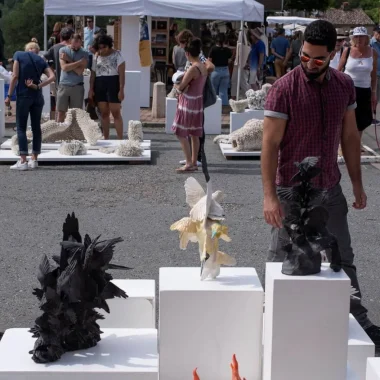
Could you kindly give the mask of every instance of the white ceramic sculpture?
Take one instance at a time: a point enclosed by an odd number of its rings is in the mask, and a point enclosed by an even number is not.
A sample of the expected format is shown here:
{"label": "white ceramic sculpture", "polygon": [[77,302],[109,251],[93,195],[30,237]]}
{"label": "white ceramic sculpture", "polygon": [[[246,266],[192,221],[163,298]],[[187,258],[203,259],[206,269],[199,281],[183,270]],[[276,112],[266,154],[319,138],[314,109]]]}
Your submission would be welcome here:
{"label": "white ceramic sculpture", "polygon": [[131,141],[135,141],[142,142],[143,140],[143,131],[142,124],[140,121],[136,121],[130,120],[128,126],[128,139]]}
{"label": "white ceramic sculpture", "polygon": [[233,112],[239,113],[243,113],[244,111],[248,106],[248,99],[244,99],[237,101],[230,99],[229,102],[231,108]]}
{"label": "white ceramic sculpture", "polygon": [[248,101],[248,106],[250,109],[257,110],[263,110],[264,108],[266,99],[268,92],[272,86],[271,84],[264,84],[260,90],[255,91],[251,89],[246,92],[246,96]]}
{"label": "white ceramic sculpture", "polygon": [[262,145],[263,131],[263,120],[251,119],[242,127],[228,135],[219,135],[214,138],[214,143],[225,143],[232,144],[232,147],[237,151],[256,151],[261,150]]}
{"label": "white ceramic sculpture", "polygon": [[115,153],[119,156],[126,157],[138,157],[142,156],[144,149],[143,149],[138,141],[124,140],[119,146],[111,148],[101,148],[99,151],[106,154]]}
{"label": "white ceramic sculpture", "polygon": [[74,140],[75,141],[66,142],[62,142],[62,143],[58,149],[58,151],[60,154],[72,156],[79,155],[86,155],[87,153],[87,149],[84,144],[80,141]]}
{"label": "white ceramic sculpture", "polygon": [[223,198],[223,194],[220,190],[212,193],[211,181],[207,181],[207,194],[195,178],[190,177],[185,181],[186,201],[191,208],[190,215],[174,223],[170,228],[173,231],[178,231],[180,239],[180,249],[186,249],[189,242],[198,243],[201,265],[201,281],[209,278],[214,279],[220,274],[220,265],[225,265],[232,266],[236,265],[236,260],[227,254],[219,251],[219,238],[229,243],[231,240],[228,235],[228,226],[221,224],[224,219],[224,213],[223,209],[219,203]]}

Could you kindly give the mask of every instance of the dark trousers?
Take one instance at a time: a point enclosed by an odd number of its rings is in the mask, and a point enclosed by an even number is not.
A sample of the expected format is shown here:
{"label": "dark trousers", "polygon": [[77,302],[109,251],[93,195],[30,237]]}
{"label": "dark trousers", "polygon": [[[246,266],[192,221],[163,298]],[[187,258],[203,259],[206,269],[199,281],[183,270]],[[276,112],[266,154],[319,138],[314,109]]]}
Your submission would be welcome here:
{"label": "dark trousers", "polygon": [[[361,299],[361,295],[358,280],[354,263],[354,254],[351,245],[351,239],[347,221],[348,207],[346,199],[339,184],[330,189],[321,204],[329,211],[329,218],[327,228],[337,239],[342,261],[342,267],[351,280],[351,284],[359,293],[354,295]],[[271,241],[269,252],[268,261],[277,262],[281,262],[284,260],[286,253],[282,248],[282,242],[290,239],[284,228],[280,229],[272,228]],[[351,299],[350,311],[364,329],[369,328],[372,324],[367,316],[367,309],[362,305],[360,300]],[[281,199],[282,204],[287,202]]]}
{"label": "dark trousers", "polygon": [[33,135],[32,154],[40,154],[41,150],[41,119],[44,102],[43,96],[40,92],[36,97],[17,97],[16,106],[16,124],[20,155],[28,155],[28,146],[26,133],[29,114],[30,114],[31,124]]}

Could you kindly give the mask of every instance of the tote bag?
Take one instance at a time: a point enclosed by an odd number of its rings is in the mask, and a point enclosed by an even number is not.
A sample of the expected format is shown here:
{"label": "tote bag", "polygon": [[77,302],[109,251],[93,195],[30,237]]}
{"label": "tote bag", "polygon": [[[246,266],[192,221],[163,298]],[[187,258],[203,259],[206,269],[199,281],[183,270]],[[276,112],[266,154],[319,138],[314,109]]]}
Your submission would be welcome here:
{"label": "tote bag", "polygon": [[251,47],[248,45],[246,33],[243,31],[239,33],[239,37],[237,46],[235,62],[235,66],[239,66],[243,69],[245,66],[247,62],[249,55],[251,51]]}

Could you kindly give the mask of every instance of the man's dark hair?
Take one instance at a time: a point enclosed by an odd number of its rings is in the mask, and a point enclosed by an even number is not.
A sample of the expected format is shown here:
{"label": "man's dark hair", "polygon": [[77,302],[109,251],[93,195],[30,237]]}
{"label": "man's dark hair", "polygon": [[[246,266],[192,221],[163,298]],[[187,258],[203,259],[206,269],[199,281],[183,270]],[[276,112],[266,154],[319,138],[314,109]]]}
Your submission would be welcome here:
{"label": "man's dark hair", "polygon": [[82,41],[82,37],[79,33],[75,33],[74,35],[73,33],[72,39],[74,40],[78,40]]}
{"label": "man's dark hair", "polygon": [[74,20],[72,18],[68,18],[67,20],[66,18],[66,25],[74,25]]}
{"label": "man's dark hair", "polygon": [[380,33],[380,26],[376,26],[374,29],[374,32]]}
{"label": "man's dark hair", "polygon": [[279,28],[278,31],[278,35],[283,35],[285,33],[285,29],[281,28]]}
{"label": "man's dark hair", "polygon": [[200,39],[198,38],[194,38],[187,43],[184,48],[185,52],[189,53],[191,57],[197,57],[200,55],[202,47],[202,43]]}
{"label": "man's dark hair", "polygon": [[233,29],[232,24],[231,22],[226,22],[225,26],[227,26],[225,27],[232,30]]}
{"label": "man's dark hair", "polygon": [[63,28],[60,33],[61,39],[61,41],[69,41],[72,37],[74,33],[72,29],[67,27],[65,28]]}
{"label": "man's dark hair", "polygon": [[102,45],[107,46],[110,48],[114,47],[113,46],[113,40],[111,36],[110,35],[106,35],[102,34],[96,37],[98,38],[95,39],[94,48],[97,50],[99,50],[99,46]]}
{"label": "man's dark hair", "polygon": [[329,53],[330,52],[334,51],[336,43],[337,38],[337,34],[336,30],[333,25],[329,22],[324,20],[317,20],[308,25],[305,30],[304,37],[304,41],[309,43],[313,45],[322,46],[326,46]]}

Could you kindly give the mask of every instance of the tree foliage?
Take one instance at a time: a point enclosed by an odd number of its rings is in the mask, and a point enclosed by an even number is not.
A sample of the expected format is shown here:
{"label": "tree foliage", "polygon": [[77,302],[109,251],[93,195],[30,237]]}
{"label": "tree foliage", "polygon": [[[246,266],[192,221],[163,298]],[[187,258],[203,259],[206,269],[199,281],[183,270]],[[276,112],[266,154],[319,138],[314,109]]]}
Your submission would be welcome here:
{"label": "tree foliage", "polygon": [[309,12],[314,10],[316,9],[320,10],[324,10],[328,8],[329,6],[329,0],[317,0],[319,1],[313,0],[285,0],[284,7],[285,5],[285,9],[293,9],[297,10],[302,11],[304,10]]}

